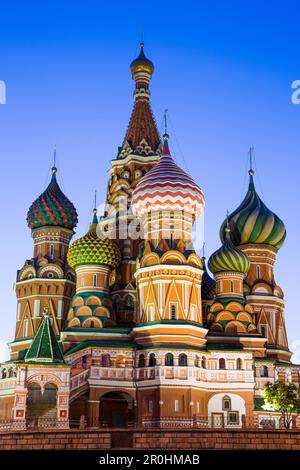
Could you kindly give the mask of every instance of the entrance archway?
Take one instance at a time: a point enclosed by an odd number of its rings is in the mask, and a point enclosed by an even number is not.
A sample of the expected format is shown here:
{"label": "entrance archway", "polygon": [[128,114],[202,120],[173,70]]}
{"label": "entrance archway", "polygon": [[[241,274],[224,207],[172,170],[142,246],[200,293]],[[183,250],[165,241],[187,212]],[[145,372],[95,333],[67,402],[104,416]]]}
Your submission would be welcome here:
{"label": "entrance archway", "polygon": [[37,383],[33,383],[28,386],[27,404],[26,411],[26,417],[30,422],[34,422],[36,424],[47,424],[46,421],[49,421],[49,424],[56,419],[57,392],[57,388],[54,384],[50,383],[46,384],[42,393],[41,386]]}
{"label": "entrance archway", "polygon": [[134,403],[132,397],[128,394],[124,392],[108,392],[101,397],[100,400],[99,414],[100,424],[103,428],[104,426],[111,427],[123,428],[129,426],[134,420]]}

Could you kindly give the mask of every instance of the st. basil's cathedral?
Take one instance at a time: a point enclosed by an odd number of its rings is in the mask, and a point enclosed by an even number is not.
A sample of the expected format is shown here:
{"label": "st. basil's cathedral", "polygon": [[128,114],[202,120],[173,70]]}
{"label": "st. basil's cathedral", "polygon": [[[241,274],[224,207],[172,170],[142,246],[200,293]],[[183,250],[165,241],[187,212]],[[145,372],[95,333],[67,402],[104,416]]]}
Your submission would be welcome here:
{"label": "st. basil's cathedral", "polygon": [[[106,200],[108,209],[98,217],[96,206],[88,233],[72,242],[78,218],[75,206],[60,189],[54,164],[49,185],[30,207],[27,218],[33,241],[33,255],[18,272],[15,288],[17,300],[15,338],[10,344],[11,359],[1,365],[0,388],[0,420],[13,420],[22,430],[34,422],[41,425],[52,420],[60,427],[67,428],[75,423],[104,427],[194,425],[204,419],[210,420],[211,426],[241,426],[251,420],[275,419],[277,414],[263,408],[262,391],[268,382],[283,381],[299,384],[298,366],[291,363],[284,317],[284,294],[275,281],[274,268],[277,253],[285,241],[286,233],[284,223],[262,201],[255,188],[254,170],[250,167],[248,191],[238,208],[227,216],[220,229],[220,247],[207,259],[198,255],[193,247],[192,230],[195,220],[203,217],[204,195],[196,181],[175,163],[169,149],[167,129],[161,140],[151,108],[149,87],[154,69],[141,44],[140,53],[130,67],[135,86],[133,110],[123,143],[111,165]],[[122,231],[137,220],[141,221],[143,237],[120,236]],[[105,236],[99,236],[99,225]]]}

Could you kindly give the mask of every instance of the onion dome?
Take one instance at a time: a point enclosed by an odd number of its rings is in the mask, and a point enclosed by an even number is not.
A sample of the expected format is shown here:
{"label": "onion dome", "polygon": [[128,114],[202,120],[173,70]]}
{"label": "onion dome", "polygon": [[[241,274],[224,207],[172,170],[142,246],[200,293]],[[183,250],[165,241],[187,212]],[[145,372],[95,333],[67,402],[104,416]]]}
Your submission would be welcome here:
{"label": "onion dome", "polygon": [[[260,198],[255,189],[253,177],[254,173],[252,169],[249,170],[250,179],[248,191],[244,199],[238,208],[228,217],[229,225],[231,232],[231,239],[235,245],[256,244],[266,244],[278,249],[283,245],[286,235],[286,230],[284,224],[279,217],[266,207]],[[221,240],[225,240],[225,234],[226,220],[221,227],[220,234]]]}
{"label": "onion dome", "polygon": [[208,264],[210,271],[214,274],[221,272],[226,272],[230,271],[235,272],[240,272],[246,275],[250,267],[250,262],[248,256],[240,250],[232,243],[230,234],[230,230],[227,225],[225,229],[225,239],[222,246],[217,251],[213,253],[209,259]]}
{"label": "onion dome", "polygon": [[78,221],[76,209],[70,200],[62,192],[57,182],[56,176],[57,168],[53,165],[52,172],[52,178],[47,188],[32,204],[27,215],[27,220],[28,226],[32,229],[39,228],[45,226],[59,226],[73,230],[76,226]]}
{"label": "onion dome", "polygon": [[163,137],[164,142],[162,150],[162,155],[157,165],[148,172],[137,184],[132,194],[132,209],[134,214],[138,216],[142,216],[152,211],[166,210],[167,211],[183,211],[190,214],[195,218],[200,215],[204,206],[204,196],[200,188],[191,176],[190,176],[177,165],[170,154],[168,143],[169,136],[165,133]]}
{"label": "onion dome", "polygon": [[146,57],[144,53],[144,44],[143,41],[140,45],[140,53],[138,57],[134,60],[131,63],[130,68],[132,75],[133,75],[138,72],[146,72],[152,75],[154,71],[154,66],[152,62],[148,59]]}
{"label": "onion dome", "polygon": [[216,293],[216,283],[215,281],[209,274],[206,267],[206,258],[202,257],[203,268],[203,272],[201,286],[201,298],[204,300],[210,300],[214,298]]}
{"label": "onion dome", "polygon": [[119,249],[115,243],[108,239],[103,239],[98,236],[97,231],[98,220],[96,215],[96,211],[94,209],[94,216],[93,221],[87,234],[84,236],[76,240],[70,247],[67,254],[67,260],[69,265],[73,268],[80,265],[92,264],[105,265],[115,269],[120,264],[121,256]]}

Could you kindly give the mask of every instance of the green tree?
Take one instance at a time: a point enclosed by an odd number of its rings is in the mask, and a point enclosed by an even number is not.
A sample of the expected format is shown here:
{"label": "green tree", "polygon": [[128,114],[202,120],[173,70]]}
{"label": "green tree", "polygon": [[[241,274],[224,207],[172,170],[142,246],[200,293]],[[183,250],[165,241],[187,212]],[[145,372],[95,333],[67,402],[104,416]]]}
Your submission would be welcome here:
{"label": "green tree", "polygon": [[268,383],[263,391],[263,395],[265,403],[262,407],[263,409],[279,412],[281,413],[283,426],[288,429],[290,428],[293,419],[293,415],[299,416],[300,412],[300,389],[295,384],[291,383],[286,384],[286,383],[277,380],[274,384]]}

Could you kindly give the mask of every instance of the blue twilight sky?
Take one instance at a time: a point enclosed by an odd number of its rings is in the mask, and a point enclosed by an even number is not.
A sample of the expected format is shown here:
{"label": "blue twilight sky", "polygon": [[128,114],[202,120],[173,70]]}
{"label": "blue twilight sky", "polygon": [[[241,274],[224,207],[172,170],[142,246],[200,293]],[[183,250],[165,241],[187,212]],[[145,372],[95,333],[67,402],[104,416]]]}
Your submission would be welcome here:
{"label": "blue twilight sky", "polygon": [[16,308],[13,286],[17,270],[32,253],[32,241],[26,223],[26,213],[31,203],[45,188],[50,178],[53,148],[56,142],[59,170],[58,179],[64,191],[79,210],[79,224],[76,237],[86,231],[91,213],[93,193],[97,187],[100,201],[104,199],[110,159],[116,156],[117,148],[122,142],[132,108],[133,83],[129,71],[130,61],[137,55],[142,31],[147,55],[156,65],[151,87],[153,109],[161,133],[163,110],[169,108],[171,147],[176,160],[183,168],[191,172],[204,191],[206,198],[205,225],[206,250],[207,256],[219,246],[218,231],[227,209],[234,210],[240,202],[247,188],[247,150],[251,144],[255,147],[256,186],[265,203],[286,222],[288,237],[278,256],[275,275],[286,295],[286,320],[290,343],[294,349],[300,348],[300,332],[298,304],[299,263],[299,139],[300,107],[291,103],[291,82],[300,78],[299,47],[299,4],[295,1],[170,1],[56,1],[13,1],[0,3],[0,79],[5,81],[7,88],[7,105],[0,105],[1,211],[1,344],[13,338]]}

